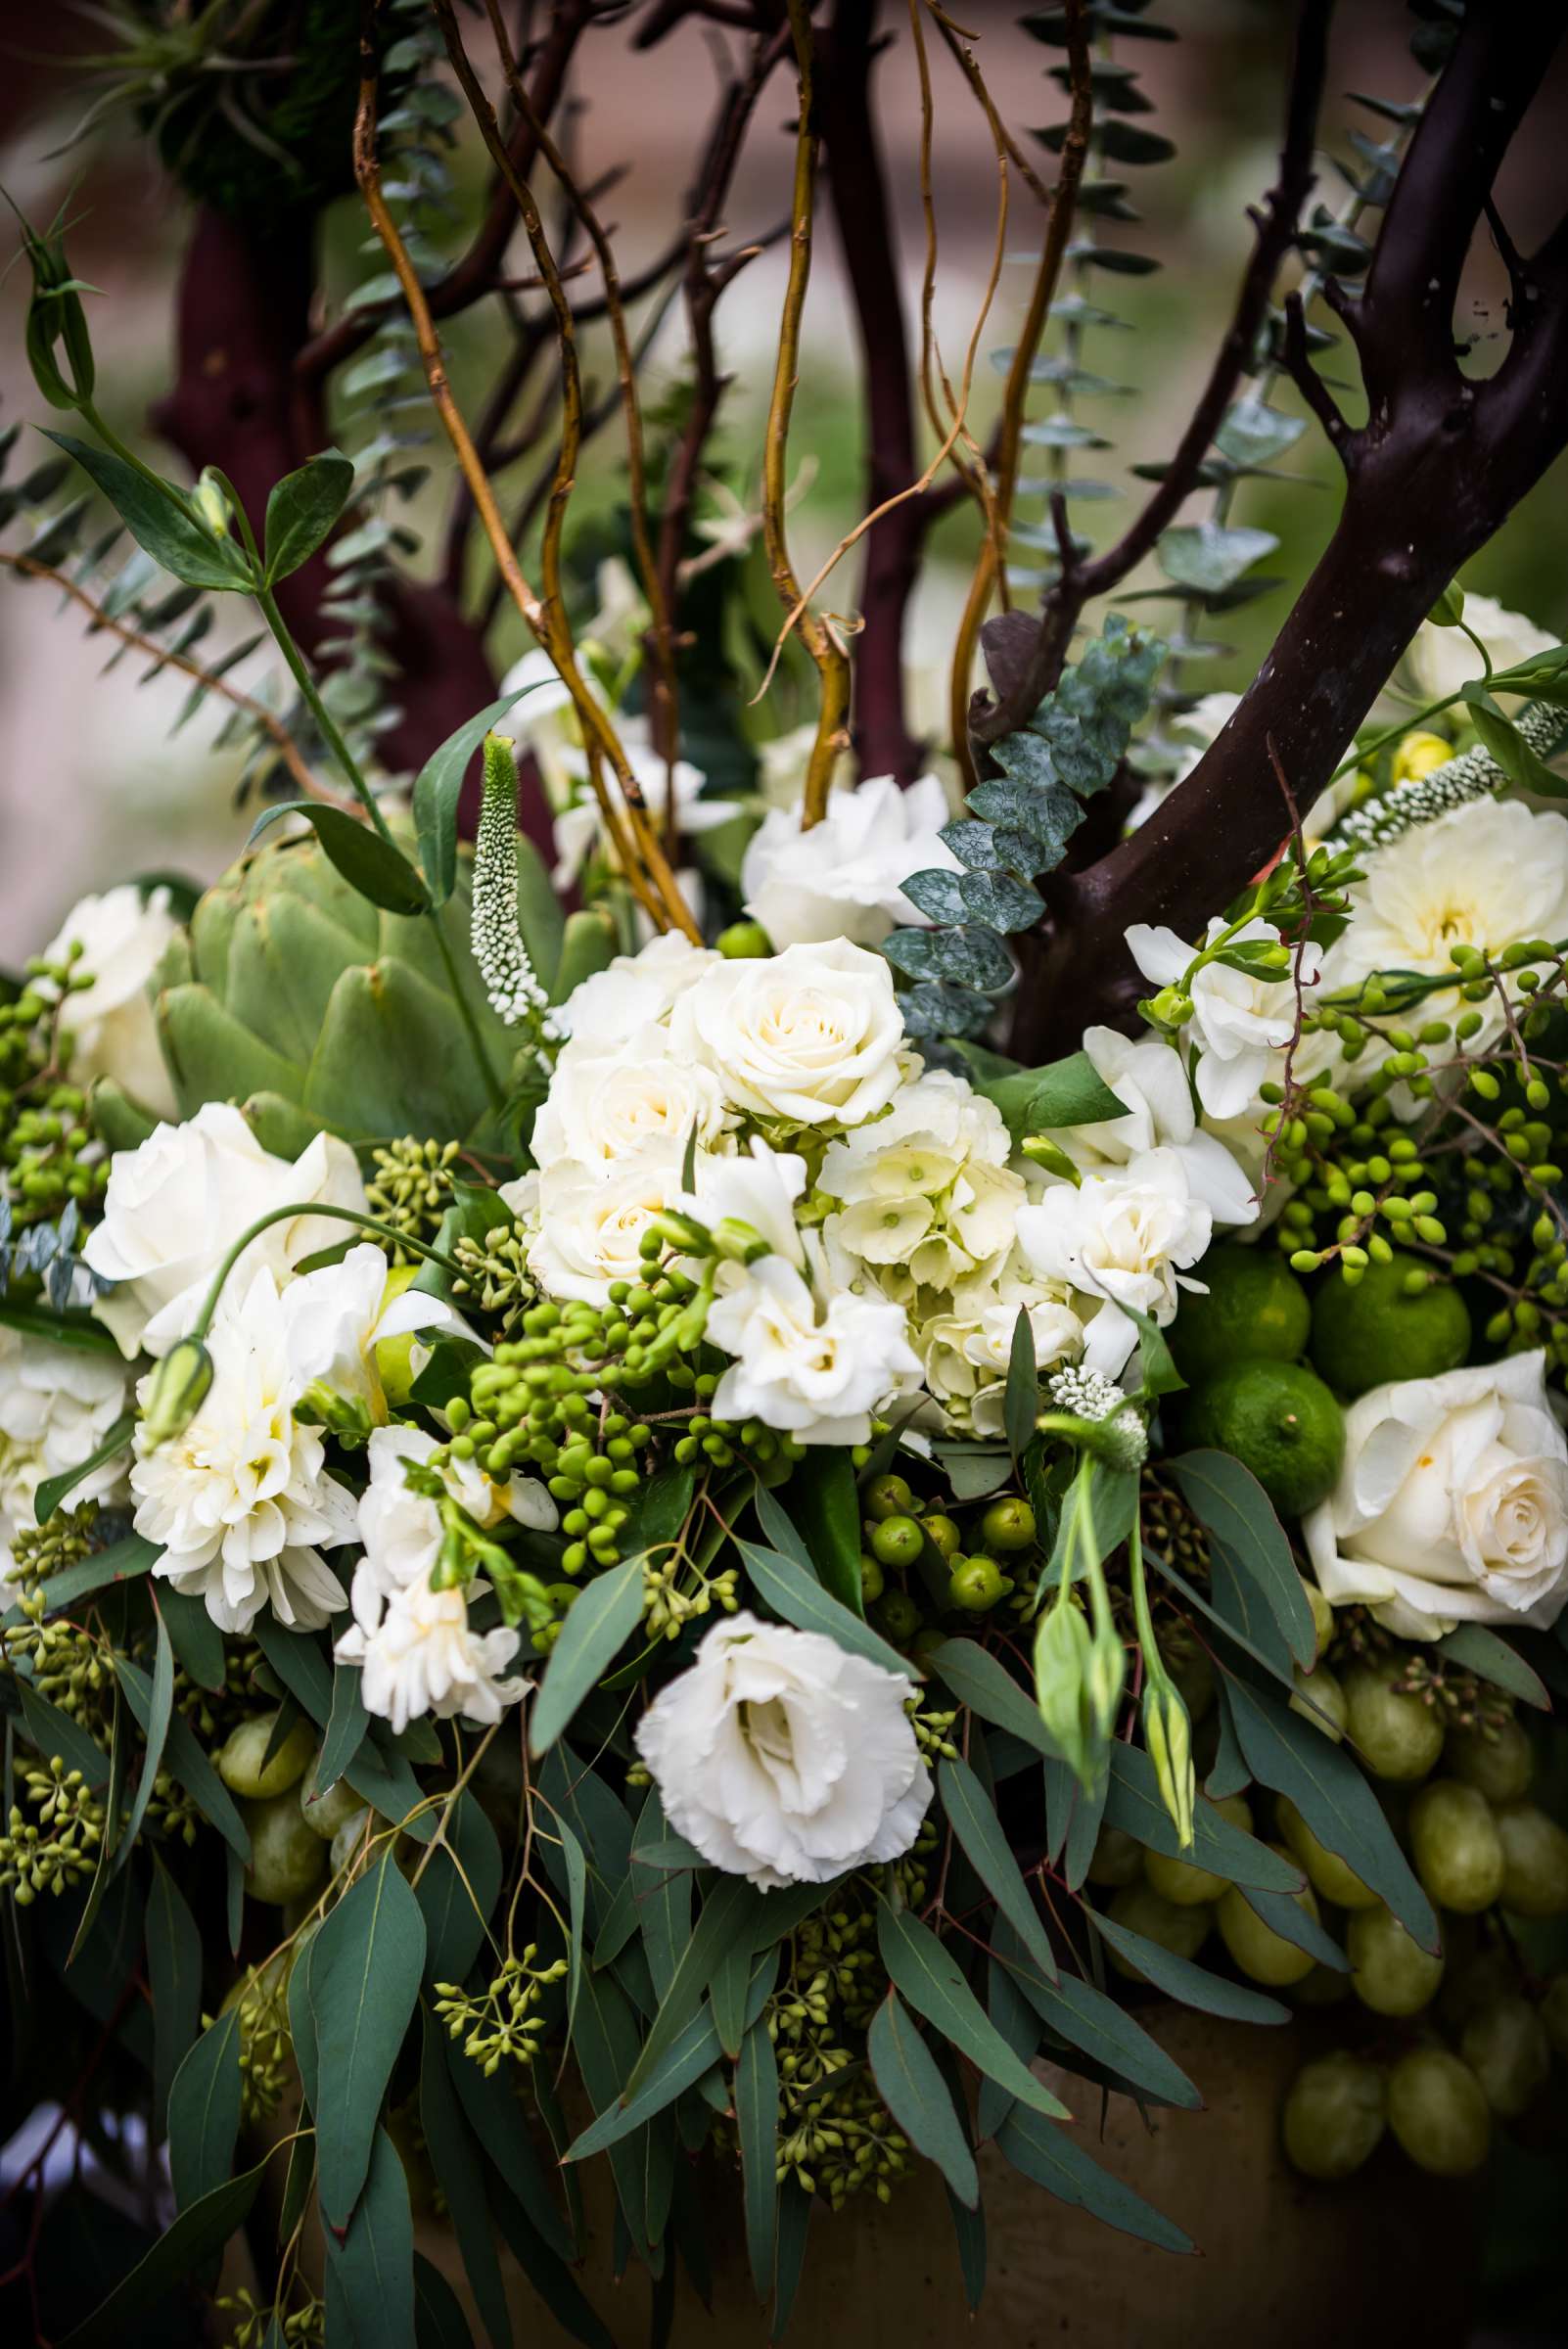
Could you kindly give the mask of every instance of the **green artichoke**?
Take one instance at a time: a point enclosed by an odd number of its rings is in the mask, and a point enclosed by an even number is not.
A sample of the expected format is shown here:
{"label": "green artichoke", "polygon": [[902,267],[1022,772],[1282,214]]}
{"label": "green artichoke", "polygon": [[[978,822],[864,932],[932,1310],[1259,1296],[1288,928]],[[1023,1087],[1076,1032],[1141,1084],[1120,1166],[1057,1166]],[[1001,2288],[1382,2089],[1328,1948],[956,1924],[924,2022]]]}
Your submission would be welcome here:
{"label": "green artichoke", "polygon": [[[267,1147],[293,1153],[322,1127],[358,1143],[412,1133],[475,1141],[491,1121],[492,1104],[428,919],[398,917],[376,908],[333,868],[312,836],[270,845],[244,858],[203,896],[161,971],[158,1012],[161,1043],[182,1118],[213,1098],[240,1102]],[[509,1089],[519,1039],[489,1008],[468,944],[471,863],[465,853],[456,890],[439,917],[483,1045],[503,1090]],[[560,950],[561,915],[537,860],[523,876],[526,942],[540,974],[553,974]]]}

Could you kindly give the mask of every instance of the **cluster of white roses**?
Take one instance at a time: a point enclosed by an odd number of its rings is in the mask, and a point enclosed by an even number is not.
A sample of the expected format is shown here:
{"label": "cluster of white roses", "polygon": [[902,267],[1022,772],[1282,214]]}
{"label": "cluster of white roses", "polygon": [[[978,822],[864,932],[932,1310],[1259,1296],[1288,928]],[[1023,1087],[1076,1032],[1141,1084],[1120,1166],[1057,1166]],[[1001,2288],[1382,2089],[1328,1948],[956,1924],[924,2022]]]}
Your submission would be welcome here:
{"label": "cluster of white roses", "polygon": [[643,1233],[667,1210],[761,1239],[766,1251],[737,1247],[717,1271],[707,1335],[733,1360],[714,1401],[719,1417],[758,1420],[811,1445],[864,1442],[874,1413],[908,1396],[927,1424],[985,1435],[997,1433],[1013,1329],[1026,1311],[1040,1367],[1074,1360],[1114,1376],[1136,1345],[1135,1311],[1169,1322],[1180,1283],[1208,1247],[1216,1221],[1246,1222],[1255,1209],[1246,1175],[1222,1144],[1199,1130],[1181,1072],[1167,1047],[1091,1031],[1090,1047],[1126,1116],[1060,1137],[1080,1172],[1071,1179],[1016,1162],[1001,1114],[959,1076],[926,1067],[904,1035],[890,970],[881,956],[842,938],[795,944],[768,958],[729,960],[669,936],[587,981],[560,1014],[567,1035],[532,1136],[536,1169],[502,1193],[526,1231],[528,1267],[547,1294],[597,1302],[641,1273]]}

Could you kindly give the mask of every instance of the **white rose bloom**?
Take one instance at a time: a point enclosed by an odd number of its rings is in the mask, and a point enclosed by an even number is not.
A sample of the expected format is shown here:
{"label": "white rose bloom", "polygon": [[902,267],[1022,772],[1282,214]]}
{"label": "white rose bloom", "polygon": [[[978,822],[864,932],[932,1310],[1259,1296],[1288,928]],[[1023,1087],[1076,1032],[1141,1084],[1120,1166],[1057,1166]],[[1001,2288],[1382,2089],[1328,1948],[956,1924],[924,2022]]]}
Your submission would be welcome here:
{"label": "white rose bloom", "polygon": [[[1271,1073],[1276,1051],[1288,1043],[1298,1023],[1297,985],[1309,989],[1316,985],[1322,961],[1321,949],[1309,943],[1293,955],[1293,967],[1272,980],[1259,980],[1215,960],[1199,971],[1190,990],[1194,1013],[1186,1033],[1200,1049],[1196,1069],[1197,1091],[1205,1112],[1222,1121],[1244,1113]],[[1179,982],[1193,960],[1193,949],[1172,930],[1135,923],[1126,933],[1127,944],[1140,971],[1159,988]],[[1238,946],[1258,942],[1279,944],[1280,933],[1260,917],[1245,924],[1230,943]],[[1219,916],[1210,922],[1204,944],[1211,943],[1228,926]]]}
{"label": "white rose bloom", "polygon": [[1080,1358],[1084,1340],[1084,1325],[1071,1307],[1038,1283],[1007,1280],[998,1286],[958,1292],[949,1311],[931,1317],[920,1326],[915,1340],[924,1364],[924,1384],[951,1429],[987,1441],[1004,1433],[1004,1404],[1014,1329],[1021,1307],[1028,1314],[1038,1371]]}
{"label": "white rose bloom", "polygon": [[1202,1289],[1201,1283],[1181,1275],[1205,1254],[1214,1224],[1209,1208],[1193,1197],[1186,1170],[1176,1151],[1159,1147],[1115,1174],[1084,1177],[1077,1187],[1066,1181],[1051,1184],[1038,1202],[1020,1211],[1017,1235],[1024,1255],[1041,1278],[1064,1283],[1084,1296],[1102,1301],[1086,1324],[1084,1364],[1114,1379],[1138,1342],[1135,1324],[1119,1309],[1125,1305],[1150,1315],[1162,1327],[1175,1317],[1179,1288]]}
{"label": "white rose bloom", "polygon": [[1028,1196],[1023,1178],[1006,1166],[1010,1145],[1006,1127],[996,1107],[953,1074],[932,1071],[901,1087],[888,1112],[829,1146],[821,1169],[820,1188],[843,1205],[831,1225],[836,1239],[852,1256],[873,1268],[882,1288],[906,1304],[920,1288],[947,1292],[1002,1260],[1014,1241],[1017,1212]]}
{"label": "white rose bloom", "polygon": [[961,871],[959,861],[938,835],[951,814],[941,778],[929,773],[904,790],[889,775],[830,796],[826,817],[809,830],[802,830],[803,801],[770,809],[747,849],[740,878],[747,911],[761,924],[776,947],[846,938],[864,946],[875,946],[898,925],[927,926],[929,919],[903,895],[901,883],[918,870]]}
{"label": "white rose bloom", "polygon": [[[1412,827],[1367,856],[1364,881],[1353,886],[1350,922],[1324,957],[1324,993],[1356,986],[1373,971],[1397,969],[1455,977],[1449,949],[1463,942],[1495,958],[1509,944],[1535,937],[1556,942],[1568,936],[1568,824],[1557,814],[1534,812],[1520,803],[1482,798]],[[1466,1009],[1481,1013],[1482,1027],[1464,1048],[1483,1051],[1502,1030],[1503,1016],[1495,990]]]}
{"label": "white rose bloom", "polygon": [[521,1643],[519,1632],[503,1627],[477,1634],[469,1620],[469,1596],[480,1594],[483,1585],[434,1591],[425,1578],[384,1593],[362,1586],[357,1575],[354,1588],[354,1623],[336,1644],[337,1660],[362,1666],[361,1696],[367,1711],[388,1720],[398,1734],[414,1720],[433,1713],[438,1720],[460,1716],[481,1726],[493,1726],[533,1684],[523,1677],[504,1677]]}
{"label": "white rose bloom", "polygon": [[711,1070],[671,1055],[668,1030],[653,1023],[628,1031],[616,1049],[597,1053],[579,1044],[562,1053],[535,1121],[530,1150],[541,1167],[560,1159],[606,1165],[658,1150],[682,1151],[694,1128],[700,1148],[709,1149],[719,1141],[727,1120],[719,1080]]}
{"label": "white rose bloom", "polygon": [[[1424,702],[1433,702],[1457,693],[1465,683],[1481,680],[1482,663],[1475,646],[1461,628],[1439,626],[1429,621],[1422,623],[1405,658],[1411,684]],[[1493,597],[1465,593],[1463,613],[1466,625],[1482,640],[1495,670],[1513,668],[1531,656],[1556,648],[1557,639],[1538,627],[1525,616],[1506,610]],[[1520,696],[1500,696],[1503,708],[1518,708]]]}
{"label": "white rose bloom", "polygon": [[1176,1049],[1152,1034],[1132,1040],[1108,1028],[1091,1026],[1084,1033],[1083,1047],[1102,1082],[1127,1105],[1127,1116],[1057,1130],[1052,1137],[1085,1173],[1097,1173],[1126,1164],[1164,1144],[1181,1156],[1193,1196],[1209,1208],[1217,1223],[1245,1224],[1254,1221],[1259,1207],[1251,1175],[1222,1141],[1198,1127],[1184,1065]]}
{"label": "white rose bloom", "polygon": [[169,909],[169,890],[159,887],[145,896],[134,884],[121,884],[99,896],[84,897],[72,909],[42,953],[48,961],[64,961],[70,945],[81,946],[76,972],[91,975],[92,986],[70,992],[64,1024],[73,1040],[69,1076],[83,1085],[102,1076],[113,1079],[143,1107],[160,1118],[176,1115],[172,1088],[159,1043],[151,982],[164,950],[179,926]]}
{"label": "white rose bloom", "polygon": [[[33,1524],[35,1497],[39,1484],[77,1465],[98,1450],[125,1408],[127,1377],[117,1362],[101,1354],[18,1332],[0,1324],[0,1582],[10,1573],[10,1543],[21,1530]],[[124,1457],[116,1457],[81,1480],[68,1500],[67,1507],[111,1497],[123,1481]]]}
{"label": "white rose bloom", "polygon": [[[269,1210],[301,1201],[364,1210],[366,1199],[352,1151],[339,1139],[322,1133],[292,1163],[264,1151],[238,1109],[211,1101],[181,1125],[161,1124],[137,1149],[114,1154],[102,1220],[81,1251],[88,1268],[116,1287],[94,1301],[94,1313],[108,1325],[127,1359],[142,1351],[161,1357],[192,1326],[220,1262],[247,1227]],[[340,1221],[302,1216],[273,1224],[252,1244],[230,1277],[241,1285],[263,1264],[282,1279],[300,1259],[342,1240],[347,1227]]]}
{"label": "white rose bloom", "polygon": [[1544,1353],[1534,1352],[1423,1379],[1381,1386],[1360,1397],[1346,1413],[1346,1454],[1337,1489],[1304,1523],[1304,1535],[1319,1587],[1333,1605],[1363,1603],[1399,1637],[1433,1639],[1461,1622],[1513,1623],[1540,1630],[1551,1627],[1568,1599],[1568,1444],[1547,1404]]}
{"label": "white rose bloom", "polygon": [[1138,828],[1192,770],[1239,707],[1241,696],[1229,691],[1216,691],[1198,698],[1192,708],[1171,721],[1169,731],[1178,744],[1180,754],[1175,770],[1168,776],[1146,779],[1140,796],[1128,818],[1128,830]]}
{"label": "white rose bloom", "polygon": [[842,940],[819,945],[796,945],[769,959],[721,961],[679,998],[670,1017],[674,1049],[715,1069],[732,1104],[755,1115],[811,1125],[854,1125],[886,1106],[902,1081],[907,1050],[890,967],[882,957]]}
{"label": "white rose bloom", "polygon": [[577,987],[553,1015],[560,1034],[569,1039],[568,1051],[602,1056],[620,1051],[629,1035],[666,1020],[678,998],[723,959],[714,950],[695,946],[680,934],[671,931],[653,940],[635,955],[620,955]]}
{"label": "white rose bloom", "polygon": [[356,1539],[356,1512],[352,1496],[326,1473],[323,1437],[293,1418],[300,1387],[290,1360],[288,1320],[274,1274],[264,1264],[218,1313],[208,1340],[213,1370],[212,1387],[183,1434],[154,1449],[139,1428],[130,1482],[137,1498],[135,1529],[165,1551],[154,1569],[183,1592],[200,1596],[221,1631],[245,1633],[265,1605],[290,1629],[318,1630],[346,1598],[319,1551]]}
{"label": "white rose bloom", "polygon": [[681,1194],[673,1204],[710,1229],[726,1222],[742,1224],[754,1230],[777,1256],[798,1267],[806,1263],[794,1207],[807,1186],[807,1162],[798,1155],[773,1151],[760,1136],[752,1136],[746,1151],[731,1157],[699,1155],[694,1166],[695,1189]]}
{"label": "white rose bloom", "polygon": [[646,1268],[638,1247],[651,1218],[672,1204],[680,1188],[680,1152],[670,1151],[590,1166],[563,1159],[501,1188],[500,1196],[531,1235],[526,1257],[529,1271],[549,1296],[604,1305],[613,1282],[640,1282]]}
{"label": "white rose bloom", "polygon": [[[372,1595],[386,1596],[412,1584],[429,1581],[440,1549],[442,1532],[438,1502],[409,1487],[404,1472],[404,1462],[426,1463],[439,1447],[435,1435],[408,1424],[376,1427],[368,1443],[369,1480],[357,1505],[358,1536],[365,1554],[354,1575],[353,1597],[356,1613],[366,1613]],[[533,1530],[550,1531],[558,1524],[558,1509],[544,1486],[535,1478],[516,1474],[504,1483],[489,1479],[475,1461],[447,1461],[441,1477],[447,1491],[486,1533],[509,1520]]]}
{"label": "white rose bloom", "polygon": [[720,1379],[712,1406],[715,1416],[738,1422],[755,1418],[808,1445],[853,1445],[869,1441],[872,1414],[888,1398],[920,1375],[920,1364],[908,1342],[904,1309],[883,1297],[854,1295],[828,1277],[819,1239],[809,1234],[807,1260],[828,1301],[821,1309],[808,1278],[783,1258],[769,1255],[747,1267],[725,1266],[707,1321],[707,1339],[734,1359]]}
{"label": "white rose bloom", "polygon": [[796,1882],[825,1883],[851,1869],[897,1858],[912,1846],[932,1797],[932,1784],[903,1706],[914,1693],[913,1681],[841,1648],[827,1636],[772,1625],[741,1612],[706,1634],[691,1668],[671,1681],[643,1715],[635,1736],[670,1825],[715,1865],[769,1891]]}

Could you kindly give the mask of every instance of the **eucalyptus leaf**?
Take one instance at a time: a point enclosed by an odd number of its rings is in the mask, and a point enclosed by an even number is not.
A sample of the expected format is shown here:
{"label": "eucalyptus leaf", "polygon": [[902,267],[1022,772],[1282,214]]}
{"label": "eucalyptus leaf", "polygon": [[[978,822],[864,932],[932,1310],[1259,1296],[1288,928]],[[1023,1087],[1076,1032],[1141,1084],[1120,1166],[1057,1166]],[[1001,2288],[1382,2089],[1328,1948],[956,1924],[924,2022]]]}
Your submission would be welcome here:
{"label": "eucalyptus leaf", "polygon": [[242,2083],[240,2052],[241,2018],[236,2006],[218,2015],[189,2050],[173,2079],[168,2097],[168,2159],[176,2206],[183,2212],[198,2203],[230,2177],[241,2118]]}
{"label": "eucalyptus leaf", "polygon": [[154,2026],[155,2050],[153,2131],[156,2138],[165,2134],[169,2088],[195,2039],[201,2015],[203,1952],[200,1931],[186,1900],[160,1854],[155,1849],[147,1897],[145,1939]]}
{"label": "eucalyptus leaf", "polygon": [[1552,1710],[1549,1693],[1540,1677],[1504,1636],[1479,1624],[1462,1624],[1436,1642],[1437,1652],[1542,1712]]}
{"label": "eucalyptus leaf", "polygon": [[87,2319],[62,2340],[61,2349],[122,2349],[130,2328],[161,2304],[173,2287],[216,2256],[249,2216],[272,2158],[271,2149],[254,2167],[217,2187],[180,2214],[136,2266]]}
{"label": "eucalyptus leaf", "polygon": [[1084,1911],[1096,1931],[1154,1987],[1182,2004],[1232,2021],[1266,2024],[1289,2023],[1293,2018],[1289,2007],[1256,1990],[1215,1974],[1142,1935],[1085,1903]]}
{"label": "eucalyptus leaf", "polygon": [[858,1617],[837,1601],[812,1575],[792,1558],[738,1538],[735,1543],[754,1589],[768,1607],[795,1628],[823,1634],[848,1651],[864,1656],[886,1670],[913,1679],[912,1664]]}
{"label": "eucalyptus leaf", "polygon": [[1265,530],[1208,522],[1180,525],[1165,530],[1155,550],[1162,570],[1175,584],[1205,595],[1223,591],[1233,586],[1254,564],[1275,550],[1280,542],[1275,534]]}
{"label": "eucalyptus leaf", "polygon": [[932,2054],[896,1991],[891,1989],[876,2010],[868,2035],[868,2056],[878,2090],[901,2132],[919,2153],[938,2166],[951,2193],[971,2211],[979,2206],[980,2187],[973,2155],[952,2098]]}
{"label": "eucalyptus leaf", "polygon": [[308,1996],[314,2023],[320,2094],[315,2101],[319,2197],[329,2229],[346,2227],[369,2174],[382,2101],[417,2000],[425,1958],[426,1927],[420,1904],[389,1853],[340,1900],[312,1940]]}
{"label": "eucalyptus leaf", "polygon": [[532,1700],[530,1722],[530,1749],[537,1757],[558,1738],[595,1683],[603,1677],[641,1620],[645,1567],[640,1554],[595,1577],[577,1593],[552,1649],[540,1687]]}
{"label": "eucalyptus leaf", "polygon": [[41,1481],[36,1490],[33,1501],[34,1523],[43,1526],[69,1496],[91,1472],[113,1460],[129,1448],[137,1417],[133,1409],[117,1418],[96,1450],[75,1466]]}
{"label": "eucalyptus leaf", "polygon": [[777,2178],[779,2103],[777,2060],[765,2021],[759,2019],[746,2033],[736,2066],[734,2092],[736,2126],[742,2164],[745,2226],[749,2264],[759,2299],[765,2299],[772,2286],[776,2251],[779,2183]]}
{"label": "eucalyptus leaf", "polygon": [[955,1638],[944,1641],[928,1652],[927,1662],[959,1702],[1036,1749],[1047,1761],[1055,1760],[1055,1751],[1031,1694],[989,1650],[973,1639]]}
{"label": "eucalyptus leaf", "polygon": [[463,1982],[479,1953],[501,1888],[503,1869],[501,1848],[492,1823],[470,1787],[459,1792],[440,1842],[431,1852],[414,1893],[424,1917],[426,1936],[425,1974],[429,1982]]}
{"label": "eucalyptus leaf", "polygon": [[384,2130],[376,2129],[367,2155],[367,2176],[344,2230],[330,2226],[324,2230],[326,2331],[336,2349],[392,2349],[392,2344],[413,2342],[415,2330],[413,2228],[406,2176],[393,2142]]}
{"label": "eucalyptus leaf", "polygon": [[[420,2123],[436,2178],[445,2196],[467,2278],[483,2324],[496,2349],[512,2349],[513,2337],[505,2290],[484,2193],[483,2157],[464,2117],[452,2084],[448,2036],[430,2008],[424,2011],[419,2093]],[[457,2062],[469,2060],[454,2050]]]}
{"label": "eucalyptus leaf", "polygon": [[1141,1749],[1119,1740],[1113,1742],[1104,1822],[1124,1829],[1146,1848],[1214,1871],[1232,1883],[1278,1897],[1299,1892],[1305,1880],[1301,1872],[1263,1842],[1236,1828],[1200,1796],[1193,1809],[1194,1844],[1183,1848],[1161,1797],[1153,1763]]}
{"label": "eucalyptus leaf", "polygon": [[1066,2118],[1066,2109],[1036,2078],[995,2030],[944,1942],[906,1910],[896,1911],[883,1902],[878,1907],[878,1947],[891,1980],[903,1999],[954,2047],[1013,2096],[1051,2118]]}
{"label": "eucalyptus leaf", "polygon": [[[176,1710],[167,1722],[164,1743],[166,1768],[241,1861],[249,1866],[252,1857],[251,1841],[240,1813],[184,1717]],[[153,1719],[153,1687],[146,1673],[128,1657],[115,1654],[115,1669],[145,1736]]]}
{"label": "eucalyptus leaf", "polygon": [[1056,1977],[1056,1962],[1042,1921],[1031,1898],[994,1807],[973,1770],[964,1761],[943,1758],[938,1764],[938,1785],[945,1812],[960,1848],[1034,1961],[1049,1980]]}
{"label": "eucalyptus leaf", "polygon": [[997,2147],[1014,2167],[1066,2204],[1081,2208],[1112,2227],[1168,2251],[1189,2253],[1195,2248],[1186,2234],[1114,2176],[1099,2167],[1067,2132],[1017,2104],[997,2134]]}

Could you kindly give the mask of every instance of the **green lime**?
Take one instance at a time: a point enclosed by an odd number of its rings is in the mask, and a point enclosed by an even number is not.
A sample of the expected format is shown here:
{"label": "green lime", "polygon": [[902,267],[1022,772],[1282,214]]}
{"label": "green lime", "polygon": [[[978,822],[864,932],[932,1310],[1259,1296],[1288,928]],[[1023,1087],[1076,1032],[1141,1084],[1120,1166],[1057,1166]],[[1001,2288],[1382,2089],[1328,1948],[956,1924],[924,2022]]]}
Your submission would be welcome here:
{"label": "green lime", "polygon": [[1272,1247],[1229,1243],[1213,1248],[1202,1262],[1201,1276],[1209,1292],[1184,1294],[1168,1341],[1177,1366],[1190,1385],[1198,1383],[1243,1357],[1297,1361],[1306,1350],[1313,1312],[1306,1289]]}
{"label": "green lime", "polygon": [[[1435,1377],[1466,1361],[1471,1342],[1471,1318],[1456,1288],[1430,1280],[1428,1267],[1413,1255],[1396,1251],[1389,1265],[1370,1263],[1356,1286],[1334,1273],[1319,1284],[1313,1302],[1310,1355],[1316,1371],[1340,1394],[1353,1398],[1382,1384]],[[1406,1281],[1413,1274],[1428,1278],[1418,1293],[1407,1294]]]}
{"label": "green lime", "polygon": [[1344,1447],[1344,1420],[1338,1404],[1322,1381],[1307,1368],[1278,1360],[1239,1360],[1193,1390],[1184,1414],[1185,1441],[1191,1447],[1220,1449],[1234,1455],[1254,1474],[1281,1515],[1304,1514],[1326,1497],[1338,1477]]}

